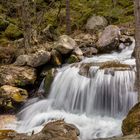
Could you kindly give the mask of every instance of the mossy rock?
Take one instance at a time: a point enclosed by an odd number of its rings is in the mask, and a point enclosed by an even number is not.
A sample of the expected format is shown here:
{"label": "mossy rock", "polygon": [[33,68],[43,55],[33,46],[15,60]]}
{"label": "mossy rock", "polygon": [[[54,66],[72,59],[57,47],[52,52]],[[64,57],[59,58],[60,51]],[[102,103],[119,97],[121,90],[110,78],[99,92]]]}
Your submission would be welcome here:
{"label": "mossy rock", "polygon": [[9,22],[5,20],[0,18],[0,31],[6,31],[4,30],[8,27],[9,23]]}
{"label": "mossy rock", "polygon": [[68,59],[67,62],[68,64],[72,64],[73,63],[79,62],[79,58],[75,55],[71,55]]}
{"label": "mossy rock", "polygon": [[44,82],[44,88],[46,93],[48,94],[51,88],[52,83],[54,79],[55,75],[57,71],[57,70],[53,68],[51,69],[46,72],[46,76]]}
{"label": "mossy rock", "polygon": [[121,62],[115,61],[106,61],[108,62],[104,62],[100,64],[98,65],[100,65],[100,69],[113,68],[119,68],[124,69],[122,68],[126,69],[130,69],[130,65],[119,63]]}
{"label": "mossy rock", "polygon": [[3,37],[0,36],[0,45],[3,46],[8,46],[9,42],[9,40],[7,38]]}
{"label": "mossy rock", "polygon": [[8,129],[10,130],[6,129],[8,130],[0,130],[0,139],[3,140],[10,139],[14,137],[15,137],[16,133],[16,131],[12,130]]}
{"label": "mossy rock", "polygon": [[16,25],[10,24],[5,31],[5,33],[4,33],[7,38],[13,40],[18,39],[23,37],[22,31],[20,30],[19,29]]}
{"label": "mossy rock", "polygon": [[140,134],[140,103],[139,103],[135,105],[130,111],[127,116],[123,121],[122,126],[122,131],[124,135],[139,134]]}

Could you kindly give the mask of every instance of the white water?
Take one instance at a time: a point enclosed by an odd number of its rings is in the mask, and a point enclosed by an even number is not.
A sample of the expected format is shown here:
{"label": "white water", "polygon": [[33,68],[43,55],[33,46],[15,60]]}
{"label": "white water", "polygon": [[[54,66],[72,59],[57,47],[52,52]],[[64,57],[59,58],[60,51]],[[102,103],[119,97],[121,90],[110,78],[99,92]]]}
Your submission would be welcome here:
{"label": "white water", "polygon": [[[79,128],[80,132],[80,140],[91,140],[95,138],[102,138],[114,136],[121,135],[121,124],[122,120],[129,110],[137,101],[137,95],[134,90],[135,74],[135,70],[133,69],[131,70],[117,71],[110,72],[106,74],[105,70],[99,70],[97,66],[95,67],[91,67],[89,71],[90,78],[85,77],[78,74],[80,68],[76,67],[67,66],[61,69],[60,69],[54,80],[49,97],[45,100],[39,101],[25,108],[19,115],[21,116],[21,120],[17,129],[20,132],[31,132],[33,129],[37,132],[41,130],[46,123],[53,120],[64,119],[66,122],[74,124]],[[91,58],[83,60],[83,62],[103,62],[113,60],[117,60],[121,62],[126,64],[135,65],[135,60],[130,58],[134,47],[134,42],[131,47],[125,49],[120,53],[115,53],[98,56]]]}

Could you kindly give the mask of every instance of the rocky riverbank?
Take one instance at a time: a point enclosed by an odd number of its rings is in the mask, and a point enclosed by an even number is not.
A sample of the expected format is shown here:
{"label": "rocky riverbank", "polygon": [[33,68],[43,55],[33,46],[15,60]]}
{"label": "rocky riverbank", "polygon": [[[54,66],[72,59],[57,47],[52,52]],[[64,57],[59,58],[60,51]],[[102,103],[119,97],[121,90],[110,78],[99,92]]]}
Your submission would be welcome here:
{"label": "rocky riverbank", "polygon": [[[50,87],[58,68],[66,65],[79,62],[86,57],[99,56],[97,55],[103,54],[110,53],[114,51],[119,52],[128,47],[133,43],[133,36],[134,34],[133,29],[122,27],[124,26],[109,25],[107,19],[101,16],[97,16],[93,15],[95,16],[90,17],[85,26],[86,30],[85,32],[81,31],[76,32],[69,36],[65,35],[58,36],[54,41],[48,41],[48,33],[51,28],[47,28],[42,31],[43,35],[38,38],[33,44],[32,48],[24,48],[22,44],[24,39],[23,38],[11,42],[5,47],[0,45],[0,63],[1,61],[0,70],[0,114],[10,113],[14,114],[19,111],[28,100],[32,97],[46,97],[50,91]],[[66,123],[62,120],[53,122],[47,124],[40,133],[29,136],[25,134],[18,134],[12,130],[0,130],[0,139],[17,140],[23,139],[27,140],[29,139],[48,140],[77,140],[79,133],[78,129],[74,126]],[[112,72],[108,71],[113,75],[114,70],[130,70],[134,68],[132,66],[118,62],[112,60],[108,62],[104,63],[98,63],[81,64],[79,74],[83,76],[88,77],[89,68],[94,65],[98,65],[100,69],[104,69],[113,68]],[[44,80],[44,86],[45,92],[40,92],[36,89],[38,89],[43,78]],[[132,134],[127,132],[125,125],[130,124],[130,122],[124,121],[123,130],[124,134]],[[121,139],[134,138],[134,136],[127,136],[123,138],[110,138],[116,140]],[[131,113],[128,114],[128,118],[131,117]],[[140,137],[136,135],[136,140]],[[7,27],[6,31],[11,27]],[[139,132],[138,128],[135,129]],[[111,140],[109,138],[106,140]]]}

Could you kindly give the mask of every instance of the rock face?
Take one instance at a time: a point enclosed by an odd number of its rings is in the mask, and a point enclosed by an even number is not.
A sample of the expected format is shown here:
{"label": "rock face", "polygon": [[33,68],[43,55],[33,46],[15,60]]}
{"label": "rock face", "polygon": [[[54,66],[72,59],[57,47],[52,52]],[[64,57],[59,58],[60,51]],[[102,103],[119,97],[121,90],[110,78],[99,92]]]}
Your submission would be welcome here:
{"label": "rock face", "polygon": [[6,99],[10,99],[15,102],[22,102],[26,101],[27,97],[28,99],[28,94],[26,90],[20,88],[14,87],[7,85],[3,85],[5,86],[0,87],[0,98]]}
{"label": "rock face", "polygon": [[27,136],[23,134],[15,134],[13,131],[13,136],[12,134],[11,138],[7,135],[5,136],[6,139],[6,137],[7,136],[8,140],[78,140],[78,137],[76,136],[79,136],[79,131],[74,125],[65,123],[63,120],[59,120],[57,121],[48,123],[42,130],[40,133],[35,134],[31,136]]}
{"label": "rock face", "polygon": [[123,121],[122,127],[122,131],[124,135],[139,134],[140,134],[140,103],[139,103],[135,105],[130,111],[127,116]]}
{"label": "rock face", "polygon": [[70,37],[66,35],[62,35],[62,37],[61,35],[56,43],[55,41],[54,47],[55,49],[59,51],[59,52],[63,54],[67,54],[73,51],[77,46],[76,42],[75,41],[75,40]]}
{"label": "rock face", "polygon": [[119,42],[118,44],[120,35],[120,30],[117,26],[113,25],[108,25],[110,26],[107,26],[100,36],[98,42],[97,41],[97,46],[99,49],[108,50],[112,50],[116,49],[117,46],[118,48]]}
{"label": "rock face", "polygon": [[89,19],[88,20],[86,24],[86,28],[87,30],[91,30],[96,31],[103,28],[107,26],[108,22],[107,21],[104,17],[100,16],[96,16],[94,15]]}
{"label": "rock face", "polygon": [[25,55],[21,55],[19,56],[14,64],[18,66],[28,65],[29,66],[33,67],[37,67],[42,65],[48,62],[49,61],[51,56],[49,52],[42,50],[39,51],[33,54]]}
{"label": "rock face", "polygon": [[1,87],[3,85],[20,86],[24,86],[29,84],[33,84],[35,82],[36,78],[36,72],[34,68],[26,67],[28,66],[22,67],[10,65],[3,65],[5,66],[0,66],[0,83]]}

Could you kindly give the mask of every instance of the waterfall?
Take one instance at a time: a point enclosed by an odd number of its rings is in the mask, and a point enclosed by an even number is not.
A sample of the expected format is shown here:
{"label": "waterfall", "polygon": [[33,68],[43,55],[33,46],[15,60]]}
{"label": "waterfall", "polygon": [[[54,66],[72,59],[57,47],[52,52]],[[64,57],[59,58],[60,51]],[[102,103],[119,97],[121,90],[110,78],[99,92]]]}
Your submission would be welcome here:
{"label": "waterfall", "polygon": [[136,99],[136,95],[134,91],[135,73],[134,71],[124,70],[126,71],[114,71],[114,75],[108,74],[105,73],[105,70],[98,70],[95,75],[94,70],[95,69],[91,69],[89,74],[90,74],[92,78],[87,78],[78,74],[79,69],[75,67],[70,67],[65,70],[60,72],[59,72],[54,81],[52,85],[52,89],[50,94],[49,99],[56,99],[53,106],[56,109],[62,109],[69,112],[82,114],[83,112],[88,116],[94,115],[111,116],[113,117],[118,116],[125,116],[128,111],[135,103]]}
{"label": "waterfall", "polygon": [[[132,59],[131,56],[134,46],[134,41],[131,46],[127,47],[119,53],[115,52],[111,54],[107,54],[85,59],[81,62],[75,65],[66,66],[58,70],[58,72],[52,84],[50,93],[48,98],[44,100],[39,101],[32,104],[23,109],[19,114],[21,121],[17,122],[20,124],[17,128],[17,132],[30,132],[33,130],[38,133],[43,127],[43,125],[52,120],[64,119],[66,122],[74,124],[79,128],[80,132],[80,140],[90,140],[96,138],[102,138],[114,136],[121,135],[121,123],[123,119],[130,109],[137,101],[137,94],[134,87],[135,79],[135,59]],[[130,68],[105,68],[101,69],[99,65],[95,65],[91,66],[88,71],[88,76],[81,75],[79,72],[82,64],[93,62],[100,63],[109,61],[116,60],[124,64],[130,65]]]}

